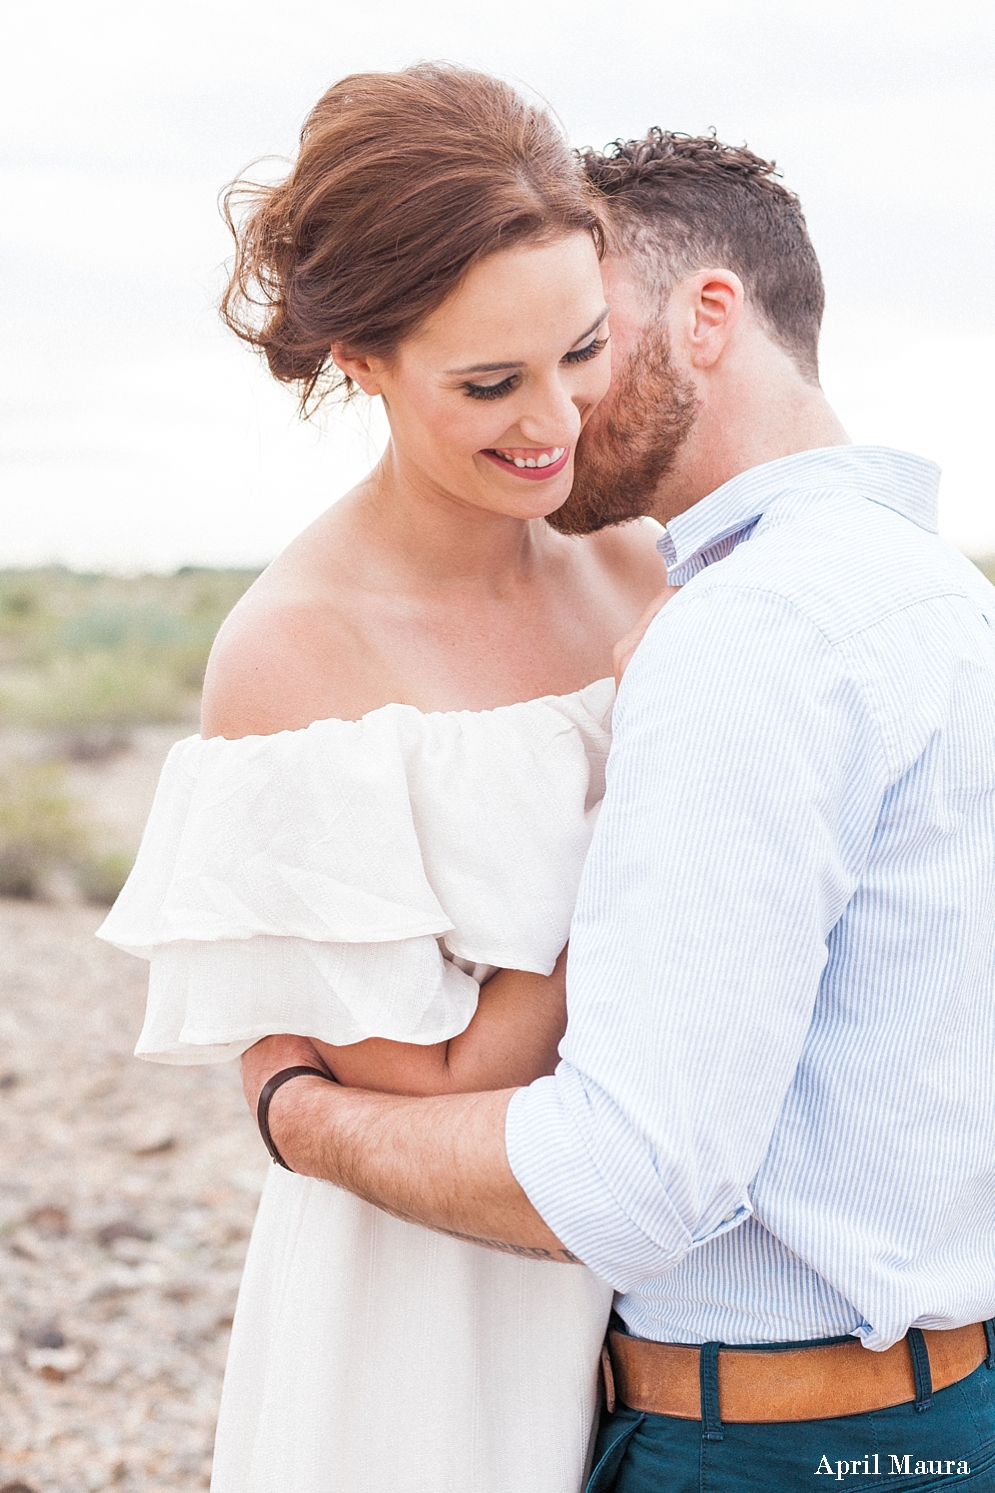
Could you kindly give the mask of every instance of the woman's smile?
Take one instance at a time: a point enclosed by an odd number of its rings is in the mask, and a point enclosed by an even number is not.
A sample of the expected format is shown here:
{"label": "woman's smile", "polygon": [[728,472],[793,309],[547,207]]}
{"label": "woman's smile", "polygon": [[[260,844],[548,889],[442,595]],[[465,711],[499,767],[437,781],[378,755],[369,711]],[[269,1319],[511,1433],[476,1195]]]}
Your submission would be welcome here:
{"label": "woman's smile", "polygon": [[558,475],[566,466],[571,453],[571,447],[557,447],[537,448],[490,448],[482,450],[479,454],[513,474],[531,480],[543,480]]}

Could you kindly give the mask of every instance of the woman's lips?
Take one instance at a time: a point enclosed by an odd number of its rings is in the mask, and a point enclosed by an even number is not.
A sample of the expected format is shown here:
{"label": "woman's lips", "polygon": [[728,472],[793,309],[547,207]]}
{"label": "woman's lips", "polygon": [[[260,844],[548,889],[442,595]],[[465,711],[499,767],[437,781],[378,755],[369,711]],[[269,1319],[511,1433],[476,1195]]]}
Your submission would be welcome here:
{"label": "woman's lips", "polygon": [[[571,447],[563,448],[561,455],[544,466],[534,466],[518,465],[515,460],[499,455],[494,450],[486,449],[479,453],[507,473],[527,480],[541,481],[557,475],[564,469],[570,459]],[[544,452],[539,451],[536,458]],[[519,458],[524,461],[525,457]]]}

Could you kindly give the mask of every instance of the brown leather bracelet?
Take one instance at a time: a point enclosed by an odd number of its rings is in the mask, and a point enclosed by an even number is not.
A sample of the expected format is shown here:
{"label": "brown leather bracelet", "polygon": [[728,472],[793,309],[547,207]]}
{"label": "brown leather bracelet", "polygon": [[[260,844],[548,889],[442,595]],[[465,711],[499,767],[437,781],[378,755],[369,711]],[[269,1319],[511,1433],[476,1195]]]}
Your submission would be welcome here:
{"label": "brown leather bracelet", "polygon": [[290,1067],[279,1071],[266,1082],[259,1095],[256,1114],[259,1131],[273,1161],[289,1171],[293,1171],[286,1162],[278,1150],[270,1132],[268,1117],[269,1108],[272,1097],[284,1083],[298,1076],[315,1076],[333,1083],[337,1083],[336,1079],[328,1073],[313,1067],[304,1065]]}

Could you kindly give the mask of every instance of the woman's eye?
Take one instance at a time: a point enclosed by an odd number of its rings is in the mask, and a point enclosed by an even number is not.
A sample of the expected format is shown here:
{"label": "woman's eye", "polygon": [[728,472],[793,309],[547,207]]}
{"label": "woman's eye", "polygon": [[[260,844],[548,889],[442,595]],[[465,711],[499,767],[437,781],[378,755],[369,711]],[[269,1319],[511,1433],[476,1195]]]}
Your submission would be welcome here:
{"label": "woman's eye", "polygon": [[[467,382],[462,385],[463,392],[469,397],[478,400],[492,400],[501,398],[508,394],[518,385],[520,375],[512,374],[495,385],[485,385]],[[569,352],[562,360],[565,364],[575,364],[589,361],[601,353],[610,339],[606,335],[595,339],[581,348]]]}
{"label": "woman's eye", "polygon": [[597,356],[606,346],[609,340],[608,335],[595,339],[582,348],[572,351],[565,355],[563,362],[568,363],[578,363],[590,360]]}
{"label": "woman's eye", "polygon": [[472,398],[482,400],[497,399],[511,392],[518,380],[518,375],[510,375],[499,383],[494,385],[482,385],[471,383],[464,383],[463,388],[465,393]]}

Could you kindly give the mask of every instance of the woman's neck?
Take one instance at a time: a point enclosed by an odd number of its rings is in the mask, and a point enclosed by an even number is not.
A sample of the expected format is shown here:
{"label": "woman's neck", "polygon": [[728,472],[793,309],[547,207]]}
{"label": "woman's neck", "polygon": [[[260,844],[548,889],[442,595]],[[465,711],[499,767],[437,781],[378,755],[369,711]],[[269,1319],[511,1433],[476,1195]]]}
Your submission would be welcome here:
{"label": "woman's neck", "polygon": [[538,561],[559,538],[541,519],[522,518],[475,506],[437,488],[416,472],[406,471],[389,450],[379,465],[344,501],[341,516],[372,561],[387,568],[399,579],[419,590],[449,590],[467,588],[499,595],[533,579]]}

